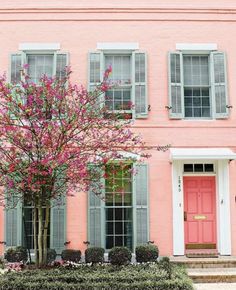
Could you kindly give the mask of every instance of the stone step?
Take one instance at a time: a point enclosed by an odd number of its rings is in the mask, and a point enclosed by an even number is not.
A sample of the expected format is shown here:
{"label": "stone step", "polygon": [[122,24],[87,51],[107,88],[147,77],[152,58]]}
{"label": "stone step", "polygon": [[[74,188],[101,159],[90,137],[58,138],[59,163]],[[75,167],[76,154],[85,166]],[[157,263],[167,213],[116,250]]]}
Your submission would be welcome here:
{"label": "stone step", "polygon": [[172,263],[176,264],[180,264],[186,266],[186,268],[233,268],[235,267],[236,269],[236,261],[235,257],[229,257],[209,258],[196,258],[178,257],[173,257],[170,259]]}
{"label": "stone step", "polygon": [[193,269],[187,269],[188,275],[193,281],[195,283],[231,283],[236,282],[236,268],[197,268]]}

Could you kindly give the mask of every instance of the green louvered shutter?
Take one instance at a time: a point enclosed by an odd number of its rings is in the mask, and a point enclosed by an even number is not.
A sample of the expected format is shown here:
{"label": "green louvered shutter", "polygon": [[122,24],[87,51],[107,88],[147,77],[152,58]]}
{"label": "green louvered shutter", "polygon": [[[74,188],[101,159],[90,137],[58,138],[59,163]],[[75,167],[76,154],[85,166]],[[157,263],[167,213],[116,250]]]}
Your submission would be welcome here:
{"label": "green louvered shutter", "polygon": [[56,250],[57,254],[61,254],[62,250],[66,249],[64,244],[66,241],[66,197],[65,192],[66,194],[65,182],[64,177],[65,179],[65,171],[66,169],[64,165],[60,170],[57,175],[57,180],[55,186],[57,187],[58,197],[57,199],[52,200],[51,204],[50,229],[50,246],[51,248]]}
{"label": "green louvered shutter", "polygon": [[56,66],[55,73],[56,77],[60,78],[61,79],[65,77],[65,67],[68,66],[69,62],[69,54],[67,53],[56,53]]}
{"label": "green louvered shutter", "polygon": [[15,83],[19,83],[21,79],[22,60],[22,54],[20,53],[15,53],[10,55],[10,71],[9,78],[10,82]]}
{"label": "green louvered shutter", "polygon": [[[97,192],[96,188],[98,184],[97,182],[92,182],[88,193],[88,240],[90,244],[90,247],[103,247],[104,235],[104,224],[103,219],[104,221],[103,213],[104,215],[104,203],[101,199],[101,196],[96,195],[94,192]],[[101,171],[101,169],[95,166],[91,166],[92,170],[97,170]],[[102,177],[100,183],[104,183],[104,179]]]}
{"label": "green louvered shutter", "polygon": [[50,227],[50,248],[55,249],[57,253],[57,254],[61,254],[62,250],[65,248],[64,244],[66,241],[66,197],[62,195],[59,199],[53,201],[52,204],[51,210]]}
{"label": "green louvered shutter", "polygon": [[135,203],[134,207],[135,213],[134,211],[135,223],[135,232],[136,236],[134,238],[135,242],[135,246],[138,245],[147,243],[149,240],[149,228],[148,205],[148,169],[147,164],[138,164],[140,165],[135,165],[135,167],[137,171],[137,173],[134,177],[134,185],[135,193],[134,191],[135,197],[134,196]]}
{"label": "green louvered shutter", "polygon": [[136,51],[138,52],[133,52],[132,58],[133,60],[133,66],[132,64],[133,72],[133,90],[135,109],[135,117],[138,118],[147,118],[148,116],[148,108],[147,87],[147,57],[146,53],[140,52]]}
{"label": "green louvered shutter", "polygon": [[169,53],[169,117],[173,119],[179,119],[183,118],[184,114],[183,109],[184,105],[183,90],[183,77],[182,58],[182,54],[177,52],[172,52],[174,53]]}
{"label": "green louvered shutter", "polygon": [[227,111],[229,111],[227,107],[228,103],[227,86],[227,82],[226,57],[224,53],[222,52],[212,52],[211,55],[211,61],[212,83],[212,95],[214,99],[213,100],[215,104],[215,118],[218,119],[228,118],[229,112]]}
{"label": "green louvered shutter", "polygon": [[6,247],[8,247],[21,246],[22,240],[22,208],[20,200],[16,205],[15,202],[12,197],[12,199],[11,200],[7,200],[7,206],[5,210],[5,237]]}

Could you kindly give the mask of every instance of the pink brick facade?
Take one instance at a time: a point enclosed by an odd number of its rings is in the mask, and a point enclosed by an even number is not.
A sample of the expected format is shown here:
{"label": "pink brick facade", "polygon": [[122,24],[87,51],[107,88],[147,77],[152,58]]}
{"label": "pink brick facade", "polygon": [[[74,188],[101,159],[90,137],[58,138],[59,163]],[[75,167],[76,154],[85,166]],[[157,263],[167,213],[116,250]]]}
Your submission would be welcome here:
{"label": "pink brick facade", "polygon": [[[14,1],[1,4],[0,13],[0,69],[1,73],[9,71],[9,54],[19,51],[19,44],[30,43],[59,43],[62,52],[69,52],[69,62],[73,71],[72,79],[84,84],[88,84],[88,51],[96,51],[98,43],[109,43],[138,44],[139,50],[147,53],[147,77],[148,103],[150,107],[147,118],[135,120],[133,127],[135,131],[141,133],[144,139],[148,144],[153,146],[171,144],[172,148],[201,149],[230,149],[236,153],[236,88],[235,84],[236,72],[236,43],[234,36],[236,29],[236,6],[235,1],[205,1],[201,4],[194,1],[142,1],[132,1],[128,4],[124,1],[99,1],[99,8],[97,1],[76,3],[72,1],[50,1],[50,4],[42,2],[35,4],[31,1],[27,5],[22,1]],[[228,162],[231,158],[214,155],[212,151],[204,158],[194,155],[186,159],[182,158],[177,154],[176,160],[171,160],[170,151],[164,153],[154,151],[148,161],[149,167],[148,181],[149,201],[149,240],[154,241],[159,247],[161,255],[184,254],[184,242],[183,229],[180,225],[179,238],[176,231],[181,210],[183,211],[183,197],[175,195],[175,174],[182,179],[183,170],[175,168],[186,163],[215,163],[217,168],[216,173],[217,183],[216,187],[217,213],[217,248],[220,254],[236,255],[236,204],[235,200],[236,192],[236,161]],[[168,64],[168,52],[177,50],[175,44],[196,44],[201,47],[193,52],[198,55],[204,52],[209,54],[212,49],[206,50],[201,44],[217,46],[217,51],[225,52],[227,59],[228,100],[227,104],[231,106],[228,117],[223,119],[217,119],[210,117],[209,119],[195,118],[170,119],[167,107],[169,103]],[[87,247],[83,242],[88,240],[87,194],[79,192],[76,197],[67,199],[66,234],[66,241],[70,241],[69,248],[78,248],[83,250]],[[0,208],[0,241],[4,241],[4,213]],[[4,250],[4,245],[0,243],[0,255]],[[225,210],[229,213],[226,219],[223,218]],[[224,222],[227,222],[227,229],[223,228]]]}

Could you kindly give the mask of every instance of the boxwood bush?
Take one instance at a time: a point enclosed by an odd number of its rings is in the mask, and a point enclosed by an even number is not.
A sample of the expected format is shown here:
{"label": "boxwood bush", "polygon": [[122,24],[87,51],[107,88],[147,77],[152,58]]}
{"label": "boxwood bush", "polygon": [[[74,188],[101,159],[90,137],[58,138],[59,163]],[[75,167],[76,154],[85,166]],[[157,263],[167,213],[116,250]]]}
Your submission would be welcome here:
{"label": "boxwood bush", "polygon": [[81,257],[81,251],[79,250],[69,249],[65,249],[67,250],[63,250],[61,254],[61,257],[63,261],[69,261],[78,263],[80,261]]}
{"label": "boxwood bush", "polygon": [[94,264],[96,263],[100,263],[104,262],[104,256],[105,250],[103,248],[99,247],[92,247],[85,250],[85,261],[86,263],[90,263]]}
{"label": "boxwood bush", "polygon": [[90,266],[83,264],[79,264],[77,269],[70,269],[62,267],[51,269],[29,270],[24,270],[21,272],[8,272],[1,276],[0,283],[0,289],[9,290],[74,290],[78,289],[89,290],[93,289],[100,290],[125,290],[129,289],[142,290],[146,289],[149,290],[193,290],[192,281],[187,276],[184,268],[175,265],[173,269],[172,279],[168,279],[166,272],[159,268],[158,262],[152,264],[145,264],[129,265],[120,267],[116,267],[107,264]]}
{"label": "boxwood bush", "polygon": [[47,263],[50,264],[54,261],[55,261],[57,254],[55,249],[47,249]]}
{"label": "boxwood bush", "polygon": [[140,263],[150,262],[154,262],[158,260],[157,259],[159,255],[159,251],[157,246],[156,245],[144,244],[146,245],[141,245],[136,247],[135,251],[136,257],[136,261]]}
{"label": "boxwood bush", "polygon": [[5,254],[5,259],[9,262],[21,262],[25,263],[27,261],[28,257],[27,249],[23,247],[19,246],[17,247],[8,248]]}
{"label": "boxwood bush", "polygon": [[119,265],[117,266],[124,265],[125,265],[131,262],[132,254],[130,250],[126,247],[114,247],[109,251],[108,258],[109,262],[113,265]]}

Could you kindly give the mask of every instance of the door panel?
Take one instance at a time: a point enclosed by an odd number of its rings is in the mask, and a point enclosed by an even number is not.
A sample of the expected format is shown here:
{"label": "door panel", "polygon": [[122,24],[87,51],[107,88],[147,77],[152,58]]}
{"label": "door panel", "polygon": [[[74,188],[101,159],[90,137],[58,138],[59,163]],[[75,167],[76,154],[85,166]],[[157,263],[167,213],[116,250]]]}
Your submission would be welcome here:
{"label": "door panel", "polygon": [[215,177],[195,176],[193,177],[184,177],[184,193],[185,229],[185,240],[186,248],[191,248],[192,245],[194,249],[195,248],[203,248],[215,247],[216,243],[216,202],[215,181]]}

